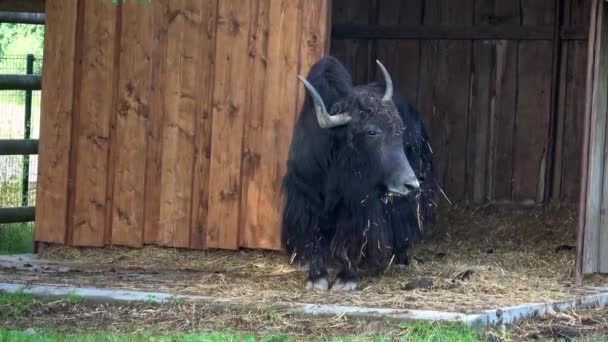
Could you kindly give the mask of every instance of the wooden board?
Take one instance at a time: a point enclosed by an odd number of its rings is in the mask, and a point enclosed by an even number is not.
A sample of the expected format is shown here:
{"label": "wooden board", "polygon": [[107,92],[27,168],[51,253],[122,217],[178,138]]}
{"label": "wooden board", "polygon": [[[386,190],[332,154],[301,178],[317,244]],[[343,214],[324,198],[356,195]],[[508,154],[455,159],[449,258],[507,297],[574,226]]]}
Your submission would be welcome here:
{"label": "wooden board", "polygon": [[[378,40],[376,44],[377,58],[385,65],[392,77],[396,90],[399,91],[400,95],[404,96],[415,106],[419,87],[420,42],[416,40]],[[421,24],[423,3],[419,0],[413,1],[405,1],[391,0],[391,1],[379,1],[379,22],[383,24],[405,24],[412,25]],[[381,80],[382,75],[377,66],[373,63],[373,72],[375,80]]]}
{"label": "wooden board", "polygon": [[167,26],[167,48],[164,70],[171,71],[165,73],[163,90],[164,112],[162,123],[162,153],[160,163],[161,170],[160,187],[160,197],[159,244],[176,247],[190,247],[190,234],[192,195],[192,185],[194,165],[194,140],[198,92],[197,72],[200,68],[209,66],[201,63],[200,35],[203,22],[208,13],[203,13],[203,3],[183,0],[169,2],[169,13],[179,13]]}
{"label": "wooden board", "polygon": [[604,148],[606,140],[606,132],[608,101],[607,95],[608,91],[608,11],[603,1],[599,4],[597,20],[597,32],[593,70],[594,74],[591,110],[591,129],[589,141],[588,190],[587,196],[584,242],[582,266],[583,273],[591,273],[600,271],[600,241],[602,237],[600,232],[604,182],[605,160]]}
{"label": "wooden board", "polygon": [[[245,121],[243,137],[242,180],[242,188],[240,201],[239,245],[247,247],[255,246],[257,233],[269,227],[269,222],[260,221],[261,217],[259,204],[262,193],[261,185],[262,179],[261,168],[261,157],[266,146],[263,145],[263,136],[265,132],[265,117],[271,117],[265,114],[273,108],[265,108],[266,103],[264,94],[271,91],[272,85],[267,83],[267,78],[270,78],[269,69],[273,67],[275,61],[271,61],[270,40],[276,40],[276,30],[277,24],[270,26],[271,10],[271,0],[263,0],[255,2],[248,45],[249,55],[249,70],[251,70],[251,86],[247,90],[248,101],[247,105],[249,113]],[[276,7],[282,5],[280,1],[275,1],[271,14],[276,15]],[[268,80],[277,82],[276,78]],[[272,73],[279,70],[272,69]],[[281,101],[277,97],[274,101]],[[275,32],[270,32],[273,27]],[[273,48],[277,47],[276,41]]]}
{"label": "wooden board", "polygon": [[[353,82],[356,84],[364,83],[370,80],[373,75],[373,68],[378,68],[374,61],[371,60],[372,48],[372,42],[367,40],[351,39],[347,40],[332,40],[330,53],[340,60],[352,74]],[[377,0],[367,1],[337,0],[332,0],[332,13],[333,23],[337,24],[346,23],[352,23],[367,24],[372,23],[375,17]]]}
{"label": "wooden board", "polygon": [[[545,180],[548,151],[549,114],[551,93],[552,71],[551,64],[553,44],[545,41],[539,42],[523,41],[519,43],[518,70],[516,131],[515,129],[513,156],[513,199],[517,201],[530,201],[539,202],[544,200]],[[523,0],[522,5],[522,25],[549,24],[553,22],[554,10],[554,1],[540,1]]]}
{"label": "wooden board", "polygon": [[[560,177],[556,177],[555,182],[559,184],[559,192],[554,192],[555,200],[570,202],[576,202],[580,194],[580,166],[581,158],[580,147],[582,143],[583,127],[583,115],[585,107],[586,77],[585,71],[587,62],[587,41],[568,42],[567,49],[567,68],[561,79],[565,89],[563,93],[564,105],[563,125],[564,129],[563,138],[558,137],[557,142],[561,142],[563,146],[561,152],[557,157],[562,159]],[[582,2],[572,1],[569,21],[570,25],[584,26],[588,25],[591,1]]]}
{"label": "wooden board", "polygon": [[165,105],[167,101],[165,97],[167,66],[166,60],[169,22],[174,16],[169,7],[170,0],[157,0],[152,5],[152,14],[150,33],[152,35],[149,54],[150,82],[146,85],[150,94],[150,100],[148,124],[146,128],[146,155],[144,212],[143,233],[143,244],[159,244],[161,193],[162,162],[164,117],[166,110]]}
{"label": "wooden board", "polygon": [[112,208],[113,212],[112,221],[112,244],[138,247],[143,244],[146,161],[147,149],[147,128],[150,112],[149,88],[150,74],[150,56],[152,37],[152,33],[149,29],[153,21],[153,6],[141,6],[134,2],[129,2],[122,5],[122,28],[120,42],[121,51],[119,73],[119,95],[115,133],[114,176]]}
{"label": "wooden board", "polygon": [[238,231],[240,194],[241,190],[241,162],[244,119],[246,112],[247,97],[245,89],[249,86],[248,53],[247,49],[252,12],[252,1],[227,0],[219,2],[216,40],[215,75],[213,105],[212,142],[211,153],[209,192],[209,206],[207,222],[207,248],[216,248],[237,249],[239,240]]}
{"label": "wooden board", "polygon": [[68,187],[69,153],[72,136],[71,125],[74,110],[73,104],[76,40],[76,28],[78,5],[77,0],[47,0],[46,5],[46,32],[50,32],[44,42],[45,67],[43,68],[40,128],[38,159],[39,172],[36,195],[36,220],[34,236],[35,241],[51,243],[64,243],[66,236],[68,197],[67,193]]}
{"label": "wooden board", "polygon": [[86,2],[83,15],[83,30],[81,48],[80,83],[76,85],[79,89],[79,106],[75,114],[79,116],[78,125],[73,133],[77,143],[75,158],[74,192],[71,224],[73,224],[71,240],[74,246],[103,246],[106,226],[106,198],[110,133],[110,118],[113,111],[111,97],[108,101],[107,93],[112,95],[115,75],[114,68],[117,7],[109,2]]}
{"label": "wooden board", "polygon": [[201,23],[200,50],[201,66],[197,71],[197,78],[200,83],[197,95],[197,101],[198,105],[195,130],[195,159],[193,180],[192,215],[190,248],[203,249],[206,245],[206,231],[208,212],[208,198],[211,149],[211,135],[213,104],[212,105],[215,72],[214,68],[216,41],[216,21],[218,6],[218,1],[204,1],[203,13],[208,13],[202,18],[205,22]]}

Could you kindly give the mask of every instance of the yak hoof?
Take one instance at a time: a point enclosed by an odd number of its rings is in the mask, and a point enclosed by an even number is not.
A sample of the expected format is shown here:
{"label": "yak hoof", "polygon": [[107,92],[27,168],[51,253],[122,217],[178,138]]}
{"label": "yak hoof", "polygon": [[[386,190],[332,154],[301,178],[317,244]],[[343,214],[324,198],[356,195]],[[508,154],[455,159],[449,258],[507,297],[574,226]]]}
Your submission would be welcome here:
{"label": "yak hoof", "polygon": [[313,281],[309,280],[306,285],[306,289],[309,290],[316,290],[327,291],[329,288],[329,282],[327,278],[325,277],[321,277]]}
{"label": "yak hoof", "polygon": [[357,286],[357,282],[352,280],[349,280],[345,281],[340,278],[337,278],[331,289],[331,291],[342,291],[347,292],[351,291],[356,290]]}

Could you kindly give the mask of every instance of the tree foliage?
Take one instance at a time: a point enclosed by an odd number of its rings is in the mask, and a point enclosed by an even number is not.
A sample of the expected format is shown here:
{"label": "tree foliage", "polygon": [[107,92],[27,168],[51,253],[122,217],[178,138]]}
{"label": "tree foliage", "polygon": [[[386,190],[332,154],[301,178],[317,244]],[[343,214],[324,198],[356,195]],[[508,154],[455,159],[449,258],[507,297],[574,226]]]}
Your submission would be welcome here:
{"label": "tree foliage", "polygon": [[10,54],[13,55],[22,55],[31,53],[37,56],[42,56],[43,52],[44,38],[44,25],[19,24],[7,23],[2,23],[0,26],[0,57]]}

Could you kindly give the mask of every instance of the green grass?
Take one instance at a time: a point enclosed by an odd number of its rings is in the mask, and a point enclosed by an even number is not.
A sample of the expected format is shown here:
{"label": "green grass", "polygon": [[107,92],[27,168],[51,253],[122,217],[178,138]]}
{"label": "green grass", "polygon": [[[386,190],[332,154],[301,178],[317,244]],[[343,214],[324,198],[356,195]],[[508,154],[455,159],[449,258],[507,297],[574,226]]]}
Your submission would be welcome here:
{"label": "green grass", "polygon": [[98,341],[127,342],[144,341],[167,342],[171,341],[190,342],[194,342],[247,341],[289,341],[294,340],[284,337],[255,338],[253,335],[245,335],[226,333],[187,334],[169,335],[153,335],[139,334],[135,335],[131,334],[109,334],[101,333],[97,334],[69,335],[60,334],[49,332],[39,332],[32,335],[27,335],[23,332],[0,329],[0,342],[28,342],[32,341],[49,342],[81,342]]}
{"label": "green grass", "polygon": [[[279,335],[272,335],[256,336],[251,333],[243,333],[231,331],[229,326],[226,331],[205,333],[172,334],[162,333],[145,330],[135,333],[121,333],[101,331],[93,333],[87,332],[77,332],[69,334],[36,328],[34,313],[27,312],[35,305],[44,305],[43,301],[20,292],[14,294],[0,293],[0,322],[10,319],[31,317],[34,334],[29,334],[25,331],[0,328],[0,342],[11,341],[19,342],[40,341],[46,342],[65,341],[71,342],[82,341],[113,341],[117,342],[144,341],[181,341],[185,342],[196,341],[266,341],[270,342],[295,341],[300,339],[294,337]],[[481,332],[457,324],[447,325],[428,323],[403,323],[398,337],[392,336],[382,337],[360,336],[319,338],[324,341],[344,342],[349,341],[391,341],[395,340],[412,341],[475,341],[483,340]],[[76,295],[68,295],[63,300],[71,306],[82,302],[82,298]]]}
{"label": "green grass", "polygon": [[[248,334],[242,334],[229,332],[225,333],[178,334],[170,335],[159,335],[142,333],[140,334],[125,334],[103,333],[88,334],[68,335],[50,332],[36,332],[32,336],[20,331],[0,329],[0,342],[10,341],[19,342],[41,341],[42,342],[56,342],[63,341],[70,342],[93,341],[130,342],[138,341],[173,342],[173,341],[188,342],[200,342],[207,341],[212,342],[219,341],[260,341],[271,342],[294,341],[300,340],[297,338],[278,335],[261,337]],[[443,333],[438,329],[431,329],[435,332],[429,335],[426,334],[432,332],[423,328],[424,333],[402,336],[398,338],[386,338],[380,337],[372,338],[368,337],[362,338],[343,338],[339,337],[332,339],[328,339],[328,341],[391,341],[395,340],[408,341],[478,341],[477,337],[469,332],[463,333],[459,330],[451,330],[447,328]]]}
{"label": "green grass", "polygon": [[423,322],[425,323],[402,323],[401,328],[405,330],[403,336],[405,340],[422,341],[478,341],[481,334],[480,330],[472,329],[460,324],[437,324]]}
{"label": "green grass", "polygon": [[34,244],[33,239],[33,233],[34,227],[32,222],[26,223],[6,224],[0,225],[0,254],[11,254],[32,253]]}
{"label": "green grass", "polygon": [[[17,292],[12,294],[0,293],[0,321],[6,319],[16,317],[20,317],[26,314],[29,309],[38,302],[34,297],[28,295],[21,292]],[[0,341],[4,341],[1,338]]]}

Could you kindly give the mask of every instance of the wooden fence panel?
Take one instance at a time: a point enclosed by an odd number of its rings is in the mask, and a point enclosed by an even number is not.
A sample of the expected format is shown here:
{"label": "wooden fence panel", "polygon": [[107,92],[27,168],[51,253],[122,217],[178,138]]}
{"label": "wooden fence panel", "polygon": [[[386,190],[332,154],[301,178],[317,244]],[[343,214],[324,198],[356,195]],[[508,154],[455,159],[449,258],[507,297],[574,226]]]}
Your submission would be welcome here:
{"label": "wooden fence panel", "polygon": [[36,194],[36,217],[35,240],[54,243],[65,243],[67,219],[68,198],[67,194],[69,166],[69,153],[72,136],[71,125],[74,110],[73,105],[76,40],[76,29],[78,5],[77,0],[47,0],[46,5],[46,30],[55,33],[45,37],[44,48],[44,64],[42,82],[42,114],[40,119],[39,156],[39,174]]}
{"label": "wooden fence panel", "polygon": [[248,52],[249,30],[252,17],[252,1],[227,0],[219,2],[216,39],[215,80],[214,84],[211,159],[209,189],[209,207],[207,223],[207,248],[238,249],[238,236],[239,208],[241,185],[241,162],[244,118],[246,114],[247,94],[246,90],[249,85],[249,59]]}
{"label": "wooden fence panel", "polygon": [[165,96],[166,74],[171,71],[166,68],[166,58],[168,46],[168,26],[174,14],[169,10],[170,0],[155,0],[151,7],[152,14],[150,31],[151,37],[149,56],[150,80],[147,86],[150,98],[148,121],[146,128],[146,150],[145,183],[143,244],[155,244],[160,243],[161,197],[162,159],[164,118],[166,110],[166,100]]}
{"label": "wooden fence panel", "polygon": [[143,243],[144,225],[145,182],[146,168],[147,142],[147,128],[149,124],[150,112],[150,54],[152,42],[152,32],[150,28],[154,24],[153,6],[140,6],[135,2],[124,2],[122,10],[122,28],[120,42],[119,92],[115,136],[115,152],[113,201],[112,232],[112,244],[140,247]]}
{"label": "wooden fence panel", "polygon": [[195,131],[195,160],[193,180],[192,215],[190,248],[201,249],[206,246],[208,207],[208,197],[211,150],[211,135],[213,108],[213,97],[215,70],[216,28],[218,5],[218,0],[204,1],[203,13],[209,14],[203,17],[203,22],[201,23],[200,50],[201,65],[197,72],[197,78],[200,83],[197,96],[197,113]]}
{"label": "wooden fence panel", "polygon": [[210,65],[203,65],[201,55],[202,49],[198,46],[205,41],[200,40],[202,25],[210,13],[203,13],[203,3],[183,0],[169,2],[169,13],[180,13],[167,26],[167,49],[164,70],[164,84],[162,97],[165,101],[162,134],[162,155],[161,159],[159,240],[159,244],[177,247],[190,247],[190,233],[192,197],[193,190],[192,185],[194,166],[194,140],[197,111],[197,95],[199,86],[209,86],[204,84],[198,84],[197,71],[201,68],[208,68]]}
{"label": "wooden fence panel", "polygon": [[113,93],[115,72],[114,67],[117,11],[118,7],[110,3],[96,1],[85,3],[84,10],[82,42],[80,45],[82,60],[79,67],[80,81],[79,104],[74,114],[79,116],[78,125],[73,133],[77,144],[75,156],[75,173],[74,177],[75,187],[72,212],[72,244],[78,246],[103,246],[106,226],[106,198],[111,115],[113,111],[111,98],[107,95]]}
{"label": "wooden fence panel", "polygon": [[[445,0],[424,1],[421,6],[419,0],[369,2],[361,0],[349,3],[353,9],[369,5],[369,12],[378,13],[378,26],[372,31],[379,33],[385,25],[401,24],[403,19],[413,26],[419,24],[440,33],[442,27],[458,27],[464,32],[491,26],[504,27],[504,34],[495,34],[496,39],[441,40],[412,36],[407,39],[382,39],[381,35],[366,39],[358,39],[357,44],[372,47],[363,61],[352,57],[348,30],[340,30],[332,42],[332,53],[345,63],[358,83],[370,81],[379,75],[361,79],[361,75],[376,57],[387,58],[387,64],[400,90],[420,111],[429,131],[440,181],[449,198],[453,200],[472,200],[478,204],[490,201],[543,202],[545,186],[554,186],[553,199],[576,200],[578,188],[577,175],[580,124],[566,127],[565,123],[582,117],[582,101],[586,43],[585,37],[588,9],[587,2],[564,0],[564,12],[571,13],[562,24],[581,32],[561,37],[566,61],[560,80],[560,97],[569,96],[561,106],[560,126],[557,131],[563,141],[556,144],[556,157],[548,155],[549,103],[551,96],[553,42],[550,35],[533,40],[517,40],[507,27],[536,28],[551,33],[556,9],[554,0],[528,1],[479,0],[468,2],[453,2]],[[336,23],[372,23],[374,19],[365,20],[351,9],[332,14]],[[547,158],[552,158],[559,170],[554,170],[553,184],[545,184]],[[575,163],[566,162],[565,154],[574,159]],[[339,10],[341,2],[336,2],[336,6]],[[407,15],[401,11],[407,7]]]}

